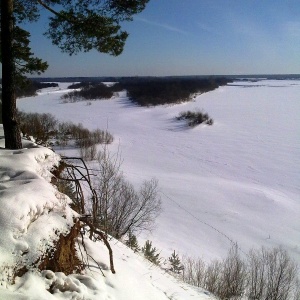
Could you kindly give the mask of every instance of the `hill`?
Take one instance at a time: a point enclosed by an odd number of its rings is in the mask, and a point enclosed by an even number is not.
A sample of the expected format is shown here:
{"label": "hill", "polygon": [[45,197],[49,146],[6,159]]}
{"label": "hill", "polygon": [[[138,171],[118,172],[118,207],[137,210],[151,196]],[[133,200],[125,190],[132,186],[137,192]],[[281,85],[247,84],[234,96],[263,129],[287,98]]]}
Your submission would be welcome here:
{"label": "hill", "polygon": [[[78,237],[72,233],[78,220],[78,215],[69,206],[70,199],[55,188],[51,183],[51,169],[59,162],[60,157],[49,149],[37,145],[32,142],[23,140],[23,150],[3,150],[4,141],[2,127],[0,127],[0,159],[1,201],[0,222],[1,227],[0,246],[0,299],[36,299],[40,300],[59,299],[112,299],[137,300],[142,299],[149,300],[156,299],[160,300],[171,299],[215,299],[203,290],[191,287],[179,281],[134,252],[121,243],[113,239],[109,242],[113,245],[116,274],[112,274],[109,268],[109,259],[107,249],[102,241],[94,242],[84,235],[84,243],[89,255],[84,254],[82,239],[78,233]],[[53,256],[57,261],[51,261]],[[76,256],[78,262],[74,262]]]}

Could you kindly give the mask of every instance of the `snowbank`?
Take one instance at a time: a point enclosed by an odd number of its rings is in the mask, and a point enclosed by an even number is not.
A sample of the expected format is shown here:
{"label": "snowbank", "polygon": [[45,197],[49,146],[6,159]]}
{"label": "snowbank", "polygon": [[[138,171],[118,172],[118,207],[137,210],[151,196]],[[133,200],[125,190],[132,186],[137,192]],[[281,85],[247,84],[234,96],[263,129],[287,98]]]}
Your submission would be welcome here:
{"label": "snowbank", "polygon": [[[29,268],[33,264],[49,249],[58,238],[59,234],[64,234],[68,233],[70,228],[73,224],[73,218],[77,215],[67,205],[70,199],[58,192],[50,182],[51,178],[50,170],[59,163],[60,157],[49,149],[40,147],[29,141],[23,141],[23,149],[19,150],[12,150],[0,149],[0,203],[1,207],[0,214],[0,224],[1,228],[0,243],[0,252],[1,284],[3,285],[10,280],[14,271],[23,267]],[[4,148],[4,139],[0,139],[0,147]],[[3,138],[2,126],[1,128]]]}

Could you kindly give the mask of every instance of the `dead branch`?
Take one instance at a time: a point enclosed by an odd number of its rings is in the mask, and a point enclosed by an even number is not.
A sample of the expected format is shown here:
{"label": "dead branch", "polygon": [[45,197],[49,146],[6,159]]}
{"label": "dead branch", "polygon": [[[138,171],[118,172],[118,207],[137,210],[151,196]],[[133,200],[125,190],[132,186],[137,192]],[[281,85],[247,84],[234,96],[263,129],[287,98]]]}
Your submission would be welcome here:
{"label": "dead branch", "polygon": [[[92,174],[90,174],[90,171],[85,162],[82,158],[74,157],[62,157],[64,166],[67,171],[67,178],[62,177],[59,173],[56,178],[64,180],[71,181],[75,182],[76,192],[77,195],[80,200],[80,209],[82,214],[86,213],[85,212],[84,205],[84,196],[80,180],[86,182],[91,192],[92,196],[92,205],[93,207],[92,212],[91,221],[89,221],[87,216],[82,216],[79,220],[90,227],[90,240],[96,233],[104,243],[108,249],[109,253],[110,263],[110,269],[113,274],[115,274],[113,259],[113,252],[107,239],[105,234],[96,228],[95,224],[97,219],[97,211],[96,206],[98,202],[98,197],[96,191],[93,187],[91,179]],[[82,162],[83,166],[78,166],[65,162],[68,160],[78,160]],[[87,254],[87,256],[91,258],[95,261],[87,252],[84,243],[82,236],[82,241],[84,249]],[[79,178],[77,177],[79,173]]]}
{"label": "dead branch", "polygon": [[95,228],[90,222],[86,220],[86,223],[94,233],[98,234],[103,241],[107,248],[108,248],[110,260],[110,269],[113,274],[115,274],[116,273],[114,267],[113,256],[113,252],[107,239],[104,233]]}

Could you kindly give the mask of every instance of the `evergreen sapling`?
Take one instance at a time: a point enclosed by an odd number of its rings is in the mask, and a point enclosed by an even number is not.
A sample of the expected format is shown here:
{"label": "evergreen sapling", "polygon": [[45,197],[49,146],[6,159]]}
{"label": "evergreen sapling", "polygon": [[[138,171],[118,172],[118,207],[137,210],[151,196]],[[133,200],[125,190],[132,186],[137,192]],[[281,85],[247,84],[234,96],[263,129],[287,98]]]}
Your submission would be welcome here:
{"label": "evergreen sapling", "polygon": [[129,231],[128,238],[128,240],[126,240],[125,244],[135,252],[139,252],[141,250],[138,244],[137,237]]}
{"label": "evergreen sapling", "polygon": [[142,251],[145,257],[146,258],[151,262],[159,266],[161,258],[160,260],[159,256],[161,254],[156,252],[159,251],[155,248],[157,247],[152,247],[152,242],[148,240],[147,240],[143,248],[142,247]]}
{"label": "evergreen sapling", "polygon": [[170,271],[178,274],[184,269],[183,265],[182,265],[180,260],[178,254],[175,253],[175,249],[174,251],[170,257],[168,258],[170,265]]}

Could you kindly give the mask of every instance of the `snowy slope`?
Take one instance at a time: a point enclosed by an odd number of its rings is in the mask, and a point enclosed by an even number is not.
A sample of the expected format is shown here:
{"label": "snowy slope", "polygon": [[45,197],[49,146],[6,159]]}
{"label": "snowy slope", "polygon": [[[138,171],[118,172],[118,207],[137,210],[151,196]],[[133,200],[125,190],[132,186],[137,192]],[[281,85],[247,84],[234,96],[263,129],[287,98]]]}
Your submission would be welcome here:
{"label": "snowy slope", "polygon": [[[88,262],[89,268],[81,274],[75,274],[67,276],[62,273],[54,273],[48,270],[39,272],[29,267],[47,250],[51,248],[59,233],[67,233],[77,214],[71,210],[67,204],[70,200],[65,196],[59,193],[50,183],[50,170],[59,160],[59,156],[48,149],[38,146],[28,141],[23,141],[24,148],[20,150],[7,150],[3,149],[4,144],[2,127],[0,127],[0,200],[1,204],[0,217],[1,232],[0,239],[0,299],[16,299],[49,300],[53,299],[126,300],[134,300],[199,299],[215,299],[203,290],[194,288],[180,282],[160,269],[154,266],[119,242],[111,239],[111,244],[113,249],[116,274],[112,274],[107,266],[108,260],[107,248],[100,242],[94,243],[85,237],[85,244],[88,251],[98,264],[85,256],[84,261]],[[31,270],[21,277],[17,277],[14,284],[12,284],[13,269],[17,266],[26,266]],[[78,247],[83,250],[79,240]],[[102,272],[97,267],[101,266]]]}
{"label": "snowy slope", "polygon": [[[52,243],[58,238],[57,234],[65,234],[73,224],[73,218],[77,214],[67,207],[67,203],[71,200],[59,193],[49,182],[51,177],[50,170],[59,160],[59,156],[54,153],[50,150],[35,146],[33,143],[24,141],[24,148],[20,150],[11,150],[1,149],[0,154],[0,224],[1,228],[0,243],[0,255],[1,281],[5,282],[10,274],[6,274],[3,270],[3,265],[9,269],[14,265],[28,266],[37,261],[41,254],[54,244]],[[4,146],[3,139],[0,139],[0,147]],[[47,240],[47,243],[43,243],[42,240]],[[3,129],[0,133],[3,137]]]}
{"label": "snowy slope", "polygon": [[[259,82],[245,83],[236,83],[199,96],[192,102],[171,106],[161,106],[148,108],[135,106],[125,97],[93,102],[88,106],[85,102],[62,104],[60,98],[68,84],[61,84],[61,90],[43,92],[37,97],[19,99],[18,104],[19,109],[29,112],[48,112],[53,114],[60,120],[78,122],[91,129],[99,128],[108,130],[115,135],[115,143],[109,148],[115,152],[119,147],[124,161],[122,168],[128,179],[138,186],[144,179],[156,177],[159,182],[164,210],[158,220],[156,230],[149,236],[140,236],[141,240],[150,238],[155,246],[167,257],[175,250],[184,255],[199,256],[207,260],[224,256],[234,240],[245,252],[254,247],[283,245],[296,260],[300,261],[300,171],[300,81],[270,81],[264,80]],[[206,110],[214,120],[214,126],[201,126],[188,130],[183,123],[174,120],[181,111],[195,108]],[[66,150],[62,150],[67,155],[71,154]]]}

